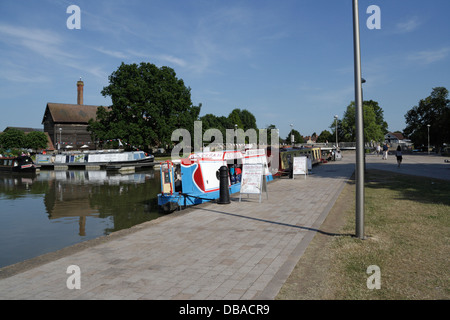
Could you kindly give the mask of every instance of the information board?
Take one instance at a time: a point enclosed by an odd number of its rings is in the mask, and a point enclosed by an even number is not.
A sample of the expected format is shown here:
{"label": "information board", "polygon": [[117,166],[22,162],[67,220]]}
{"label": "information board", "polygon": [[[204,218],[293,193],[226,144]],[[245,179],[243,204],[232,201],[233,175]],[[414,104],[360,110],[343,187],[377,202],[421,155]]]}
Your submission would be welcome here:
{"label": "information board", "polygon": [[242,194],[260,194],[260,202],[261,200],[261,195],[263,191],[267,191],[266,182],[264,174],[264,165],[260,163],[244,163],[242,169],[242,175],[240,193],[240,201]]}
{"label": "information board", "polygon": [[306,175],[308,171],[307,162],[307,157],[305,156],[301,156],[303,157],[294,157],[293,166],[293,173],[292,177],[294,180],[294,176],[297,174],[304,174],[306,179]]}

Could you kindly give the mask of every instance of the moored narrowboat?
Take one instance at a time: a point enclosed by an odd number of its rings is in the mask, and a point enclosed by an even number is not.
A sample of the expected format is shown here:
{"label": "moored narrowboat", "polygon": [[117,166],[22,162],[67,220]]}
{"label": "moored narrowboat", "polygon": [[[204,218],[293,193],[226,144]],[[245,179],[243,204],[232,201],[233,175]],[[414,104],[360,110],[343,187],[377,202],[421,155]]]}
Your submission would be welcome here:
{"label": "moored narrowboat", "polygon": [[158,205],[165,211],[171,211],[179,207],[185,207],[211,201],[219,198],[220,194],[219,169],[225,165],[228,169],[228,181],[230,194],[236,193],[240,191],[242,166],[246,163],[262,164],[263,168],[263,174],[267,182],[274,179],[268,168],[265,150],[261,149],[242,151],[222,151],[193,153],[187,158],[176,160],[163,162],[160,167],[161,185],[161,192],[158,196]]}
{"label": "moored narrowboat", "polygon": [[0,157],[0,171],[13,172],[36,172],[37,167],[29,156],[18,156],[16,157]]}

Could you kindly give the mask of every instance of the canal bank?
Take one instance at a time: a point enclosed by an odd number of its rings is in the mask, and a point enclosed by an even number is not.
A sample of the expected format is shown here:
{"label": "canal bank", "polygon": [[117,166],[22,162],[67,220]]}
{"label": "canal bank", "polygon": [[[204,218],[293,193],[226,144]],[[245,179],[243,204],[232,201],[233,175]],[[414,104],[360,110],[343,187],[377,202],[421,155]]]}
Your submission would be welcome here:
{"label": "canal bank", "polygon": [[[153,221],[38,258],[0,270],[0,299],[221,299],[273,299],[316,233],[321,232],[320,227],[344,186],[354,171],[354,156],[349,156],[340,161],[320,165],[313,168],[311,176],[280,180],[268,184],[268,198],[262,197],[261,204],[257,196],[243,197],[239,203],[239,196],[233,195],[230,205],[210,203],[168,215]],[[81,289],[69,289],[66,284],[69,277],[67,270],[72,265],[79,266]]]}

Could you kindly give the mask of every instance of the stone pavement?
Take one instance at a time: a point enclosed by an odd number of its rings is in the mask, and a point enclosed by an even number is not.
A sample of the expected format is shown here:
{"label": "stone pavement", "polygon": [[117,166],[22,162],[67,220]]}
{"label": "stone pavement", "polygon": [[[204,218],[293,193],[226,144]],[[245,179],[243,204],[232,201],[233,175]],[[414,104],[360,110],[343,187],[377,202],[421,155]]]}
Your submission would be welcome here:
{"label": "stone pavement", "polygon": [[[268,200],[264,193],[260,204],[258,195],[243,196],[240,203],[234,194],[230,204],[209,203],[142,224],[136,231],[85,248],[79,251],[27,269],[14,274],[6,275],[0,271],[0,299],[163,299],[201,300],[206,299],[227,300],[274,299],[278,292],[326,217],[347,181],[354,171],[354,156],[338,161],[313,167],[313,173],[305,178],[297,175],[294,179],[282,178],[268,184]],[[79,266],[81,289],[68,289],[67,280],[73,275],[66,270],[72,265]]]}

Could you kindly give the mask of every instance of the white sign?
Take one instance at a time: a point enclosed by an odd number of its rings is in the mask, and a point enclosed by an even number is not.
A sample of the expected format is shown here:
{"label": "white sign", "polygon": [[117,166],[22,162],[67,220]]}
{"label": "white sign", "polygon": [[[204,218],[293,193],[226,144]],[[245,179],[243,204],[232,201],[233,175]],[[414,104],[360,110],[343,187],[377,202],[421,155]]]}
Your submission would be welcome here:
{"label": "white sign", "polygon": [[263,168],[262,164],[243,164],[241,184],[240,192],[250,194],[260,194],[261,192],[262,186]]}
{"label": "white sign", "polygon": [[264,170],[264,165],[260,163],[257,164],[253,163],[244,163],[242,169],[242,176],[241,183],[240,194],[260,194],[260,202],[261,200],[261,195],[264,188],[267,194],[267,189],[265,181]]}
{"label": "white sign", "polygon": [[303,156],[301,157],[294,157],[293,166],[293,179],[295,174],[304,174],[306,179],[306,175],[308,171],[307,164],[307,157]]}

